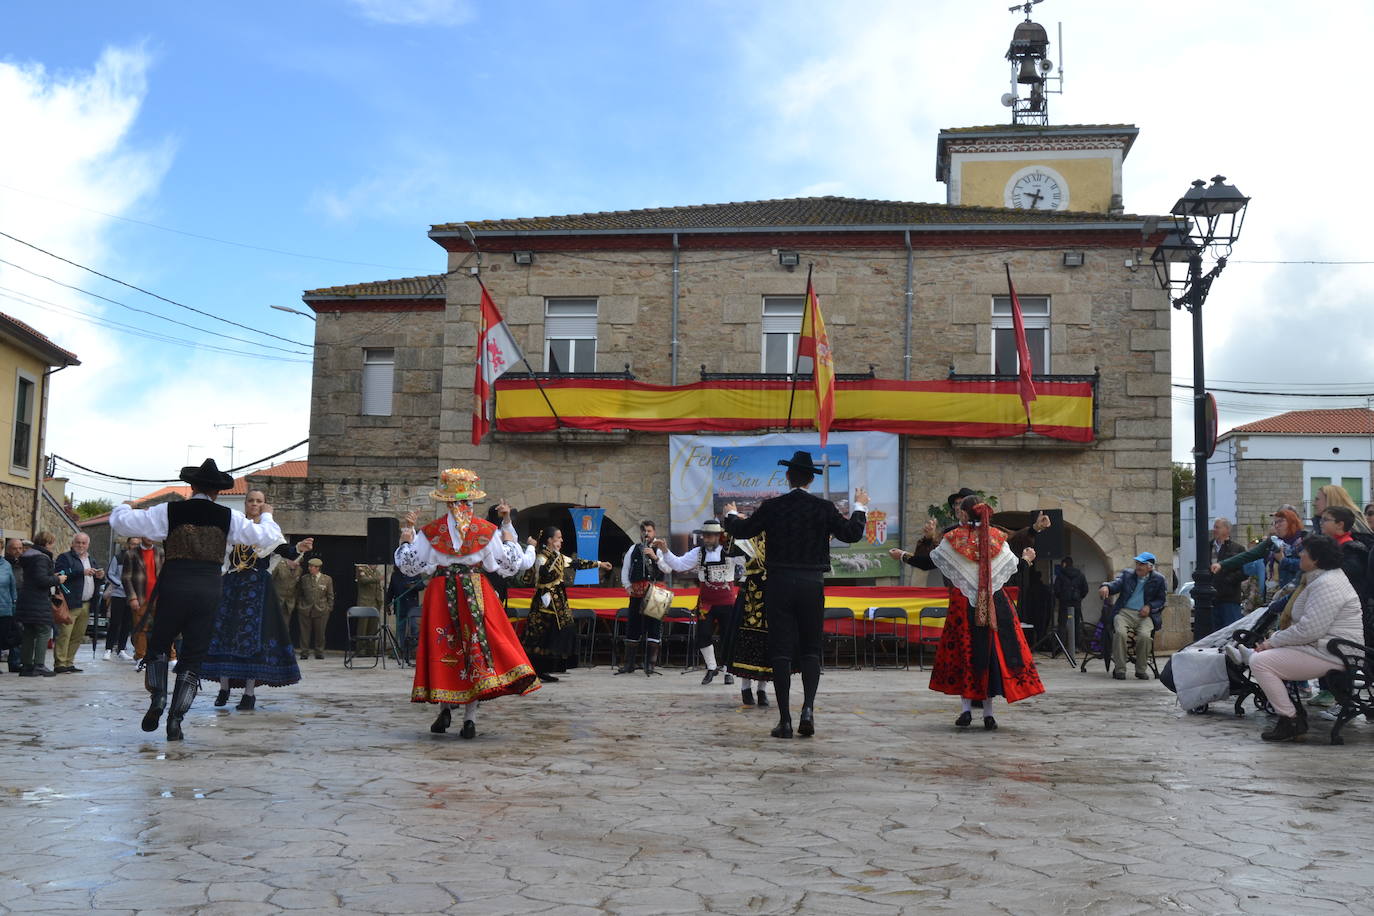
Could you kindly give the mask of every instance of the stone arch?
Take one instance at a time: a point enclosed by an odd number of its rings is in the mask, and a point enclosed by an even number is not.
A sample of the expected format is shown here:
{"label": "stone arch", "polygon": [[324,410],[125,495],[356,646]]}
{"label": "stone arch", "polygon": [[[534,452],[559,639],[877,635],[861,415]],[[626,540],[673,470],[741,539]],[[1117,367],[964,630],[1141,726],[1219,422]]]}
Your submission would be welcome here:
{"label": "stone arch", "polygon": [[[537,536],[540,528],[549,525],[557,525],[564,536],[564,553],[572,554],[577,552],[575,531],[569,509],[578,508],[576,504],[560,501],[538,503],[520,511],[517,518],[517,530],[522,537]],[[598,556],[584,558],[609,561],[617,571],[622,558],[632,543],[632,537],[620,526],[607,509],[602,525]]]}

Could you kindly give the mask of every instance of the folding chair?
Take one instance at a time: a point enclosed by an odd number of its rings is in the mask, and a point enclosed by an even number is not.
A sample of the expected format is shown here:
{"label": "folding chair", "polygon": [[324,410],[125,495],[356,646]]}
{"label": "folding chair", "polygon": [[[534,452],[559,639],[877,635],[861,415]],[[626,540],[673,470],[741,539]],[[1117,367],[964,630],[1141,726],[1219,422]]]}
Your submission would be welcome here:
{"label": "folding chair", "polygon": [[924,670],[923,662],[924,648],[928,645],[938,646],[940,639],[940,634],[932,636],[926,634],[926,620],[946,620],[948,615],[948,606],[940,607],[925,607],[920,609],[918,613],[918,634],[917,638],[918,652],[918,670]]}
{"label": "folding chair", "polygon": [[[671,667],[672,646],[681,645],[684,653],[682,666],[685,673],[696,668],[695,659],[698,655],[695,651],[697,616],[694,610],[684,607],[670,607],[663,619],[662,644],[663,658],[662,665]],[[674,624],[681,626],[681,630],[674,630]]]}
{"label": "folding chair", "polygon": [[[871,666],[876,670],[881,667],[878,662],[878,651],[885,645],[890,645],[893,661],[891,667],[897,669],[899,653],[903,660],[902,668],[909,669],[909,625],[906,609],[897,607],[880,607],[874,609],[870,618],[871,635],[869,644],[871,652]],[[892,621],[892,633],[885,633],[880,630],[880,621]]]}
{"label": "folding chair", "polygon": [[[382,658],[381,637],[381,614],[377,608],[368,606],[354,606],[347,609],[346,626],[346,642],[344,656],[344,666],[351,669],[355,667],[354,660],[361,655],[370,655],[373,663],[366,667],[375,668]],[[360,622],[366,620],[376,620],[376,632],[365,635],[359,633]]]}
{"label": "folding chair", "polygon": [[579,664],[588,667],[592,666],[596,643],[597,627],[597,616],[594,610],[583,608],[573,608],[572,614],[577,630],[577,640]]}
{"label": "folding chair", "polygon": [[[860,664],[859,659],[858,624],[851,609],[844,607],[825,607],[823,615],[823,649],[829,649],[833,651],[834,664],[830,667],[839,668],[839,647],[847,640],[850,644],[851,658],[850,669],[857,669]],[[848,621],[849,632],[845,633],[839,621]],[[832,626],[831,621],[837,622]]]}
{"label": "folding chair", "polygon": [[628,607],[620,607],[611,622],[610,641],[610,663],[613,674],[624,665],[624,660],[621,656],[623,639],[625,639],[628,628]]}

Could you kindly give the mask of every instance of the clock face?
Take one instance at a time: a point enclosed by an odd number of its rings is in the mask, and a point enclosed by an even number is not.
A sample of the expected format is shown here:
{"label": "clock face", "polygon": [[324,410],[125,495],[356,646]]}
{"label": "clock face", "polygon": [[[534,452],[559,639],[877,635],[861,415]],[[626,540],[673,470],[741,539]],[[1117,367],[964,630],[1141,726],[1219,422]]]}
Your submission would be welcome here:
{"label": "clock face", "polygon": [[1005,197],[1007,206],[1015,208],[1045,210],[1061,210],[1066,209],[1068,202],[1067,190],[1062,178],[1047,168],[1037,167],[1023,171],[1009,183]]}

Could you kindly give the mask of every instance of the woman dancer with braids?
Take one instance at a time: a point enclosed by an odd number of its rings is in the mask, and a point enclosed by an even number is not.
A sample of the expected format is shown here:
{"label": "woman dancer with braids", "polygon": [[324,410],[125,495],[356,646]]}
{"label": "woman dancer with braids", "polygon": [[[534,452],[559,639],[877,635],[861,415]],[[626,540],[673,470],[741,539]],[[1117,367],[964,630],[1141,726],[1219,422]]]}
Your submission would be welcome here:
{"label": "woman dancer with braids", "polygon": [[[237,710],[255,709],[255,686],[260,685],[275,687],[293,685],[301,680],[287,624],[271,581],[270,568],[274,555],[293,560],[313,548],[313,538],[306,538],[292,548],[282,537],[277,544],[261,548],[234,544],[230,550],[227,573],[223,576],[223,596],[216,616],[206,660],[200,672],[202,682],[218,680],[220,686],[213,705],[222,708],[229,700],[231,687],[244,689]],[[257,525],[266,501],[264,491],[249,490],[245,497],[244,516]]]}
{"label": "woman dancer with braids", "polygon": [[566,672],[569,659],[576,656],[576,624],[568,605],[565,586],[565,577],[568,569],[578,570],[596,568],[609,571],[612,564],[565,556],[561,553],[562,533],[557,526],[548,526],[541,531],[537,544],[533,575],[535,590],[521,641],[541,681],[555,684],[560,680],[552,672]]}
{"label": "woman dancer with braids", "polygon": [[416,653],[412,702],[440,704],[440,711],[429,731],[443,734],[451,725],[451,709],[464,705],[464,722],[459,736],[467,740],[476,737],[475,716],[477,703],[506,695],[523,695],[539,688],[539,682],[483,569],[512,577],[533,562],[533,550],[521,550],[509,521],[509,506],[501,502],[502,528],[473,516],[472,502],[485,496],[476,473],[456,467],[442,472],[439,486],[430,497],[448,505],[448,512],[416,531],[417,512],[409,512],[395,556],[396,567],[406,576],[433,575],[423,597],[421,626]]}
{"label": "woman dancer with braids", "polygon": [[765,570],[765,535],[760,534],[752,538],[734,542],[745,558],[743,582],[739,590],[734,609],[734,636],[732,656],[724,661],[729,669],[739,675],[743,705],[765,708],[769,705],[765,687],[773,676],[768,645],[768,625],[764,602]]}
{"label": "woman dancer with braids", "polygon": [[[961,728],[971,725],[973,703],[981,701],[985,730],[997,729],[991,698],[1001,695],[1010,703],[1044,692],[1015,610],[1002,588],[1019,569],[1012,542],[1029,540],[1023,531],[1013,536],[991,524],[992,508],[978,496],[968,496],[959,506],[960,524],[937,539],[935,520],[927,520],[922,538],[912,553],[903,552],[902,560],[920,569],[937,569],[945,576],[949,594],[948,613],[938,646],[929,689],[961,697],[963,708],[954,725]],[[1032,564],[1036,551],[1026,545],[1020,551],[1020,559]]]}

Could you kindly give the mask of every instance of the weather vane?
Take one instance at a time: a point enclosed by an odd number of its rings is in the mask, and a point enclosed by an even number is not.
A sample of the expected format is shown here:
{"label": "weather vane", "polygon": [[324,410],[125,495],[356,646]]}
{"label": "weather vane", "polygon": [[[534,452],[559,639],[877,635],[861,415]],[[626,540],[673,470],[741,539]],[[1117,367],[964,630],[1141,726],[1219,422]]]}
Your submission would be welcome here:
{"label": "weather vane", "polygon": [[1021,11],[1024,12],[1029,22],[1031,12],[1034,5],[1041,3],[1044,0],[1027,0],[1027,2],[1010,7],[1008,11],[1013,12]]}

